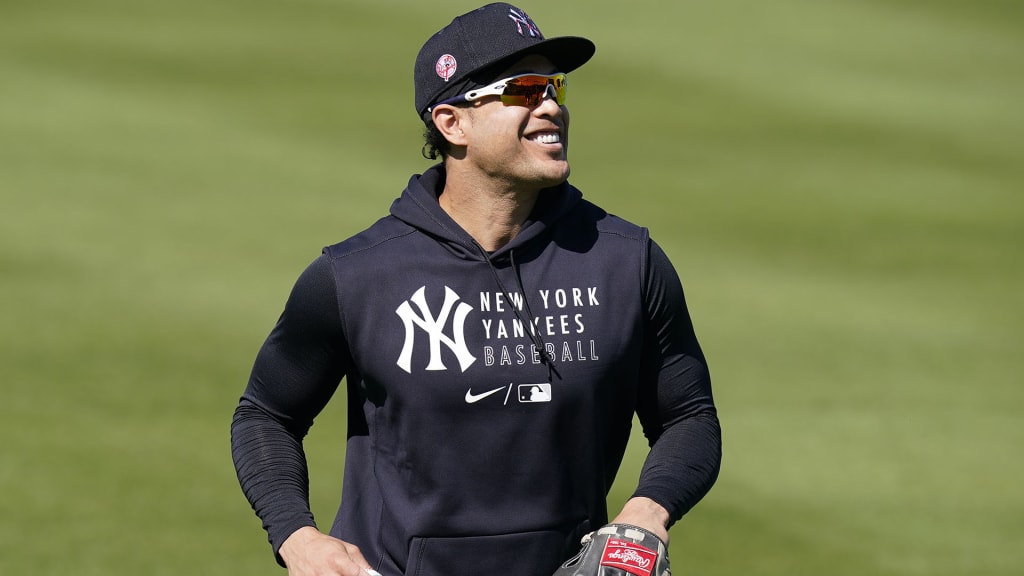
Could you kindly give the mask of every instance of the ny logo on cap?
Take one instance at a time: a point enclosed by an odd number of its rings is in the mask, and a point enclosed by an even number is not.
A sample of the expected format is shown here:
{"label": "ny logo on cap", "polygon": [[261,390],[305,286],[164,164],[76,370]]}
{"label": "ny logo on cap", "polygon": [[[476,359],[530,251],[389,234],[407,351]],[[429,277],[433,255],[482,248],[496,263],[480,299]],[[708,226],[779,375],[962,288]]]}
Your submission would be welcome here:
{"label": "ny logo on cap", "polygon": [[518,32],[521,36],[525,36],[527,32],[530,37],[543,39],[543,36],[531,18],[524,12],[515,8],[510,8],[510,12],[509,16],[516,24]]}

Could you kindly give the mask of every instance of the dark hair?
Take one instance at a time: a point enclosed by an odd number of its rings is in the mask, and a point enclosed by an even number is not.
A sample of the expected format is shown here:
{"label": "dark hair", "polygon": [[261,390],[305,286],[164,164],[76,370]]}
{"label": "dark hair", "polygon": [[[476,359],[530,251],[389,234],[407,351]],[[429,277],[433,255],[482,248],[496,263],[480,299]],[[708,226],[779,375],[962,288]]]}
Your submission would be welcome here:
{"label": "dark hair", "polygon": [[421,150],[423,157],[430,160],[445,159],[449,154],[451,150],[451,144],[444,136],[432,121],[428,121],[425,126],[424,135],[425,142]]}

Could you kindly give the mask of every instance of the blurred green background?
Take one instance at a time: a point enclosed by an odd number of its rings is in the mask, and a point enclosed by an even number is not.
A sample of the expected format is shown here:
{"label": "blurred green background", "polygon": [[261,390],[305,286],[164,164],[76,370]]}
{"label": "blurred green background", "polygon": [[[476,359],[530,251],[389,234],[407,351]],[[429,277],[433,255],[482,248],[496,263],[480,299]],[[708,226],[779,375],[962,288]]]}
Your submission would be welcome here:
{"label": "blurred green background", "polygon": [[[725,458],[720,481],[707,498],[673,530],[673,567],[681,575],[1017,575],[1024,570],[1024,329],[1024,3],[1014,0],[713,0],[675,2],[581,0],[522,4],[548,35],[587,35],[599,45],[594,60],[572,76],[573,181],[592,201],[648,227],[677,264],[712,372],[725,435]],[[412,99],[411,63],[425,38],[476,2],[371,0],[0,0],[0,535],[0,573],[44,575],[282,574],[236,482],[228,445],[228,422],[254,358],[297,275],[321,249],[362,229],[385,212],[410,175],[427,168]],[[327,526],[339,499],[344,411],[335,402],[308,438],[315,512]],[[625,499],[644,453],[638,438],[611,497],[613,508]]]}

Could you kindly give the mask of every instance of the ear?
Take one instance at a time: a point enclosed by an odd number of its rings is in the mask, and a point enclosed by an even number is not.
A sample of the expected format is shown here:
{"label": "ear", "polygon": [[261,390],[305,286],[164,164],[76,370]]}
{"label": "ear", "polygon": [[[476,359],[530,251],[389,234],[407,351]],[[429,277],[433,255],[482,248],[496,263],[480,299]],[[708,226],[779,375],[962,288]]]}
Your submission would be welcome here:
{"label": "ear", "polygon": [[468,139],[465,133],[464,124],[468,122],[468,110],[447,105],[442,105],[436,107],[432,112],[432,119],[436,127],[447,140],[454,146],[466,146],[468,143]]}

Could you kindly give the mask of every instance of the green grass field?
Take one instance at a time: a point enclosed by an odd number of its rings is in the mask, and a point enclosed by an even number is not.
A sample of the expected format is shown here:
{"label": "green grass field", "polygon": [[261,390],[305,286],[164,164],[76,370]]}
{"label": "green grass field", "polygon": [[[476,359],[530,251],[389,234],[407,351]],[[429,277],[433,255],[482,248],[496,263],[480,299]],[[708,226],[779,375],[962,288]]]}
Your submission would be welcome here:
{"label": "green grass field", "polygon": [[[580,0],[522,4],[548,35],[585,34],[599,45],[594,60],[572,76],[573,182],[610,211],[648,226],[679,268],[699,335],[711,366],[726,440],[722,475],[711,495],[673,529],[673,566],[680,575],[1011,576],[1024,572],[1024,334],[1024,5],[1015,0],[777,0],[697,0],[682,2]],[[412,106],[412,61],[425,37],[474,4],[453,1],[7,0],[0,2],[0,308],[0,575],[281,574],[235,481],[228,445],[228,422],[257,351],[297,275],[322,247],[356,233],[382,214],[413,172],[422,171],[420,127]],[[309,437],[314,508],[327,525],[339,498],[344,411],[334,403]],[[626,497],[644,452],[638,438],[611,499],[614,507]]]}

